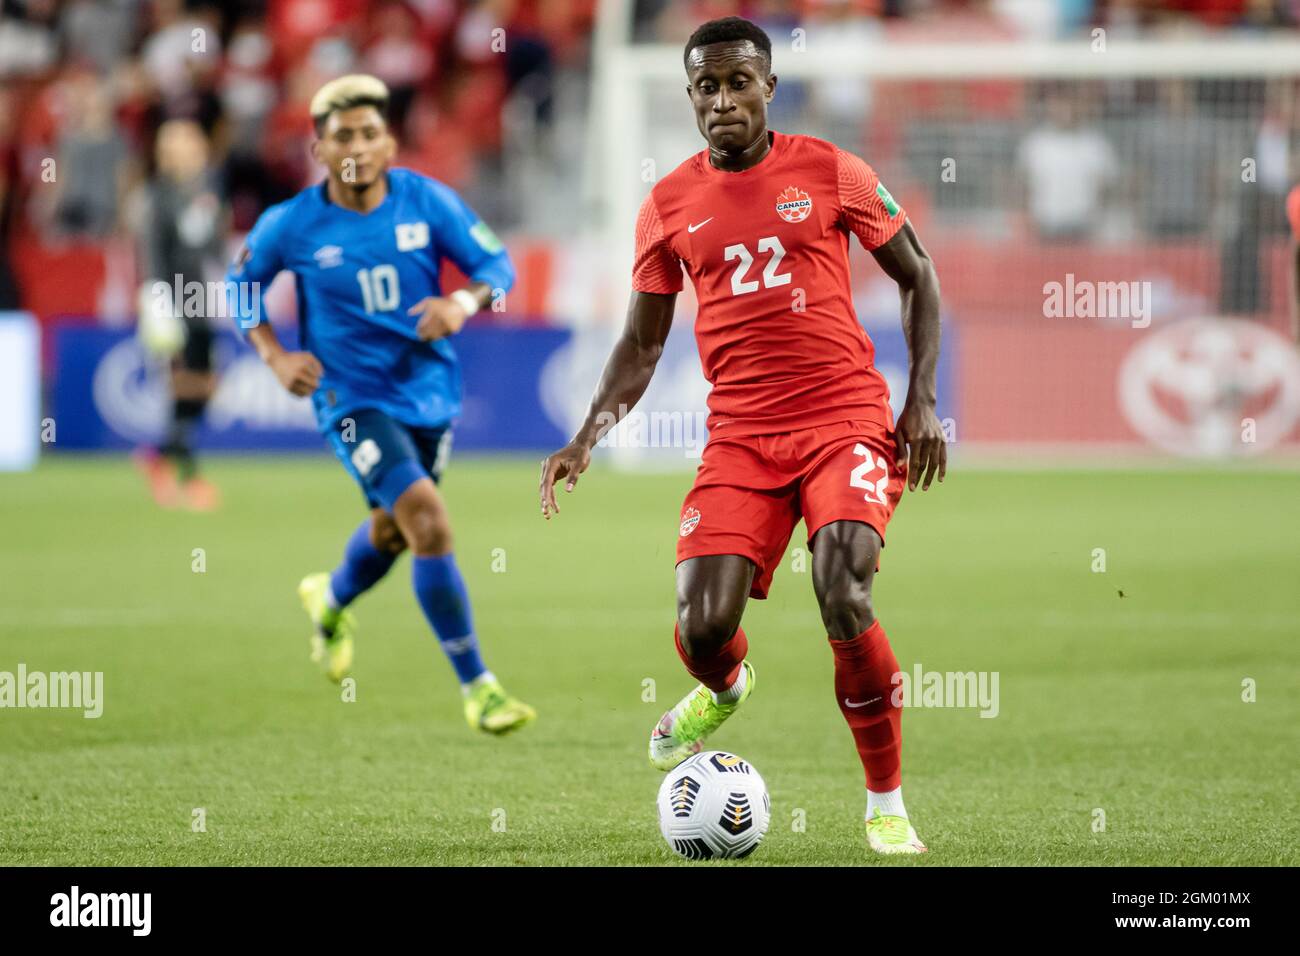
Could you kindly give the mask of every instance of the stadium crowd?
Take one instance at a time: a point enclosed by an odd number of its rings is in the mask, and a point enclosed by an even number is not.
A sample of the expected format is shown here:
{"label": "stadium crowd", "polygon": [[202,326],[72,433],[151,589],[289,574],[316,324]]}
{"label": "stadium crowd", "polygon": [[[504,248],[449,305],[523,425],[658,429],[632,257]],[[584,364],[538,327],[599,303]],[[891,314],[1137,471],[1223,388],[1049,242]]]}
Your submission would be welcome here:
{"label": "stadium crowd", "polygon": [[[66,284],[71,269],[107,286],[114,271],[130,270],[130,198],[151,172],[154,133],[166,118],[197,119],[211,138],[235,232],[246,230],[264,207],[296,192],[317,176],[308,155],[307,99],[326,79],[354,70],[377,74],[391,87],[400,163],[452,183],[488,218],[509,229],[512,207],[501,200],[508,124],[516,123],[539,141],[556,120],[556,89],[564,82],[584,99],[598,0],[224,0],[4,0],[0,8],[0,309],[23,306],[46,311],[36,286]],[[1048,38],[1081,34],[1098,25],[1121,34],[1286,29],[1300,22],[1299,0],[684,0],[636,0],[631,6],[633,36],[648,41],[679,42],[697,22],[737,12],[752,17],[775,33],[798,23],[893,40]],[[1096,165],[1099,189],[1114,161],[1094,134],[1079,161]],[[1051,131],[1021,148],[1021,159],[1030,170],[1052,145]],[[101,311],[119,309],[121,295],[96,302]]]}

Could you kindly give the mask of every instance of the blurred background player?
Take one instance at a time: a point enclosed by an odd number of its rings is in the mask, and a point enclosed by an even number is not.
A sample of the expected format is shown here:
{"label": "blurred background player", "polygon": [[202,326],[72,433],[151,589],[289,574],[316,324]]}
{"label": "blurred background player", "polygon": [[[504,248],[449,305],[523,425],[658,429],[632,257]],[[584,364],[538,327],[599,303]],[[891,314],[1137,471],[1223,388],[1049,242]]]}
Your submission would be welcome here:
{"label": "blurred background player", "polygon": [[[654,185],[638,216],[632,296],[624,335],[614,346],[583,423],[572,442],[542,463],[542,515],[557,510],[553,485],[562,480],[571,492],[601,436],[642,399],[664,349],[686,266],[700,303],[694,330],[709,385],[709,440],[680,517],[676,570],[678,655],[698,685],[663,716],[649,736],[650,762],[668,772],[693,754],[754,691],[754,673],[741,620],[749,597],[764,600],[796,526],[805,521],[815,592],[833,655],[835,697],[852,733],[867,779],[867,845],[882,855],[926,852],[908,818],[900,789],[901,704],[894,696],[898,662],[872,604],[871,590],[889,520],[907,485],[914,491],[944,478],[948,453],[935,408],[940,335],[939,288],[934,267],[902,210],[866,162],[824,140],[768,130],[768,105],[777,89],[768,34],[749,20],[731,16],[702,24],[685,44],[687,91],[707,146]],[[886,382],[854,310],[849,280],[848,238],[851,232],[899,289],[908,356],[908,395],[895,425]]]}
{"label": "blurred background player", "polygon": [[[313,656],[332,680],[341,681],[352,667],[354,622],[347,606],[383,577],[405,549],[412,551],[412,584],[419,604],[462,684],[465,718],[472,728],[503,734],[535,719],[534,709],[508,694],[482,661],[472,622],[468,593],[454,557],[448,510],[437,486],[449,452],[452,424],[461,410],[461,376],[456,354],[448,339],[476,312],[514,284],[514,269],[499,239],[448,186],[412,171],[389,167],[397,147],[387,125],[388,89],[377,77],[353,74],[326,83],[311,100],[310,113],[317,132],[312,155],[327,169],[327,180],[268,210],[257,221],[227,279],[232,283],[256,283],[255,296],[283,269],[297,278],[302,351],[285,351],[261,312],[239,315],[241,329],[284,387],[296,395],[311,395],[319,426],[344,466],[361,487],[371,514],[354,532],[334,573],[304,578],[298,591],[314,625]],[[466,287],[442,296],[441,258],[450,259],[470,280]]]}
{"label": "blurred background player", "polygon": [[219,505],[217,487],[200,475],[193,437],[216,387],[210,314],[220,304],[209,291],[215,287],[205,281],[210,271],[220,272],[229,217],[218,192],[217,176],[209,161],[209,140],[197,121],[173,118],[160,125],[156,141],[156,173],[142,191],[137,231],[139,261],[143,279],[139,292],[139,335],[149,352],[170,362],[172,401],[164,438],[158,446],[137,453],[158,505],[208,511]]}

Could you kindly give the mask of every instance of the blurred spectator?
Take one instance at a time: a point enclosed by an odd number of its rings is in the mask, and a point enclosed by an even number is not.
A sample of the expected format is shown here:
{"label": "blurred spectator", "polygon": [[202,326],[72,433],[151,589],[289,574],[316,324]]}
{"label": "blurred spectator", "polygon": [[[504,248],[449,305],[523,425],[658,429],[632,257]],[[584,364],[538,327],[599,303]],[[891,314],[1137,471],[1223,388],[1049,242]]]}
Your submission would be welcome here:
{"label": "blurred spectator", "polygon": [[1220,309],[1229,314],[1247,314],[1269,309],[1271,278],[1269,263],[1260,253],[1262,243],[1285,230],[1285,198],[1290,185],[1289,152],[1292,133],[1298,128],[1297,106],[1293,91],[1286,86],[1267,86],[1263,116],[1259,119],[1250,156],[1254,163],[1253,177],[1243,167],[1229,194],[1232,210],[1230,225],[1221,249],[1222,283],[1220,293]]}
{"label": "blurred spectator", "polygon": [[1138,206],[1144,216],[1143,226],[1153,235],[1169,237],[1184,235],[1205,229],[1214,206],[1216,193],[1215,161],[1217,156],[1216,130],[1206,117],[1200,116],[1189,81],[1182,77],[1159,80],[1156,106],[1142,120],[1141,134],[1137,139],[1136,148],[1143,201]]}
{"label": "blurred spectator", "polygon": [[137,0],[70,0],[63,7],[59,22],[59,27],[65,44],[64,59],[71,64],[92,68],[101,75],[107,75],[117,66],[130,50],[136,39],[142,4]]}
{"label": "blurred spectator", "polygon": [[413,11],[402,2],[389,2],[378,9],[372,22],[372,37],[366,45],[361,62],[362,71],[379,77],[388,86],[390,93],[390,124],[399,129],[403,128],[409,108],[418,90],[430,80],[435,68],[434,54],[425,37],[420,35],[419,22]]}
{"label": "blurred spectator", "polygon": [[473,163],[472,144],[463,126],[451,120],[439,107],[434,96],[424,94],[412,104],[408,119],[406,135],[398,140],[399,152],[395,163],[447,182],[467,182],[473,178]]}
{"label": "blurred spectator", "polygon": [[152,31],[142,46],[141,57],[156,87],[164,97],[175,96],[189,86],[196,70],[214,69],[221,55],[220,35],[213,27],[211,10],[201,13],[186,11],[184,0],[153,0],[151,7],[153,16]]}
{"label": "blurred spectator", "polygon": [[55,29],[57,6],[56,0],[0,0],[0,79],[39,75],[55,65],[58,51]]}
{"label": "blurred spectator", "polygon": [[90,73],[79,73],[66,78],[59,89],[58,106],[64,117],[57,143],[52,218],[53,233],[60,238],[82,238],[101,239],[109,236],[117,227],[121,199],[128,185],[132,166],[126,142],[117,130],[109,90]]}
{"label": "blurred spectator", "polygon": [[[816,51],[830,47],[853,47],[867,53],[883,41],[882,31],[878,22],[855,13],[853,0],[821,0],[807,22],[808,44],[812,52],[805,55],[816,55]],[[830,79],[820,79],[812,83],[812,101],[829,124],[847,131],[849,142],[858,142],[870,116],[872,84],[866,77],[835,77]],[[782,85],[782,96],[786,96],[786,84]],[[797,95],[802,91],[796,90],[796,102],[790,105],[797,107]],[[779,74],[779,63],[774,69]]]}
{"label": "blurred spectator", "polygon": [[245,20],[237,23],[231,35],[224,71],[218,85],[223,114],[228,126],[227,133],[231,147],[246,152],[254,152],[264,124],[279,94],[274,72],[273,46],[261,21]]}
{"label": "blurred spectator", "polygon": [[1119,170],[1117,157],[1108,140],[1099,130],[1082,123],[1078,98],[1071,88],[1067,86],[1052,91],[1047,95],[1046,121],[1034,129],[1021,141],[1016,161],[1024,173],[1030,216],[1042,238],[1071,240],[1089,238],[1100,224],[1107,190],[1117,179]]}
{"label": "blurred spectator", "polygon": [[145,41],[141,50],[142,63],[152,82],[159,101],[159,119],[182,118],[197,120],[207,130],[211,130],[220,114],[220,103],[215,92],[222,59],[219,13],[214,9],[206,6],[187,11],[183,0],[153,0],[154,31]]}
{"label": "blurred spectator", "polygon": [[248,230],[264,208],[290,196],[297,183],[286,181],[273,162],[268,162],[265,147],[268,121],[280,94],[275,75],[274,47],[261,20],[247,19],[237,23],[230,37],[225,68],[218,85],[220,102],[225,123],[224,135],[228,153],[225,165],[225,183],[236,229]]}

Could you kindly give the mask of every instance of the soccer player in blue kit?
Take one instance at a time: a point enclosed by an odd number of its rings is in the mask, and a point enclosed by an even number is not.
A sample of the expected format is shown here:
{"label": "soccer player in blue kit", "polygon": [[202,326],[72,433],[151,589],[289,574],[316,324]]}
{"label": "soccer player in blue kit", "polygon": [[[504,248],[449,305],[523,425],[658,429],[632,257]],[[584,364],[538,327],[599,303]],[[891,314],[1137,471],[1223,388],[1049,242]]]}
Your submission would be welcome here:
{"label": "soccer player in blue kit", "polygon": [[[312,155],[327,169],[326,180],[263,212],[226,279],[241,330],[286,389],[298,396],[311,395],[318,426],[365,495],[370,514],[349,540],[337,570],[303,578],[298,592],[313,624],[312,657],[333,681],[340,681],[351,671],[355,622],[347,606],[386,575],[402,551],[412,551],[412,582],[416,598],[462,684],[465,716],[471,727],[499,735],[533,721],[535,710],[507,693],[481,659],[466,588],[454,558],[449,514],[437,484],[446,461],[452,424],[461,411],[461,372],[450,339],[468,318],[514,284],[514,268],[498,239],[449,186],[390,164],[397,147],[386,123],[388,90],[375,76],[349,75],[324,85],[309,106],[316,132]],[[282,269],[295,273],[302,351],[285,351],[264,316],[260,294],[251,297],[246,290],[264,288]],[[466,287],[443,297],[439,270],[445,256],[471,280]]]}

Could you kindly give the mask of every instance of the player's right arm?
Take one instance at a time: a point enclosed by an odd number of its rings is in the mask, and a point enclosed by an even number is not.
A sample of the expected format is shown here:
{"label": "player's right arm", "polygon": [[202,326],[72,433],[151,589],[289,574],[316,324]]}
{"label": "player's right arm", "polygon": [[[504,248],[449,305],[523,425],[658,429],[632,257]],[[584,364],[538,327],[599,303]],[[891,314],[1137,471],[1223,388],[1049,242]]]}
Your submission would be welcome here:
{"label": "player's right arm", "polygon": [[308,396],[317,389],[323,370],[322,364],[308,351],[287,351],[279,341],[270,324],[262,324],[250,331],[247,338],[286,390],[297,396]]}
{"label": "player's right arm", "polygon": [[652,193],[642,203],[636,226],[636,252],[633,273],[633,290],[623,331],[608,358],[583,423],[569,444],[542,461],[540,488],[541,513],[546,518],[559,511],[553,487],[564,478],[569,493],[590,464],[591,448],[639,401],[651,381],[672,324],[677,293],[682,289],[681,264],[666,236]]}
{"label": "player's right arm", "polygon": [[542,515],[549,519],[551,512],[559,513],[554,487],[560,480],[566,479],[566,492],[572,492],[579,477],[589,466],[593,447],[642,397],[652,378],[671,328],[677,292],[661,293],[633,291],[624,330],[610,354],[594,393],[584,422],[568,445],[548,457],[542,464],[540,490]]}
{"label": "player's right arm", "polygon": [[281,204],[264,212],[248,235],[237,259],[226,272],[226,286],[229,304],[239,330],[275,375],[285,389],[298,396],[308,396],[318,387],[323,368],[318,359],[308,351],[288,351],[280,343],[267,317],[263,291],[284,267],[281,251],[281,236],[289,207]]}

